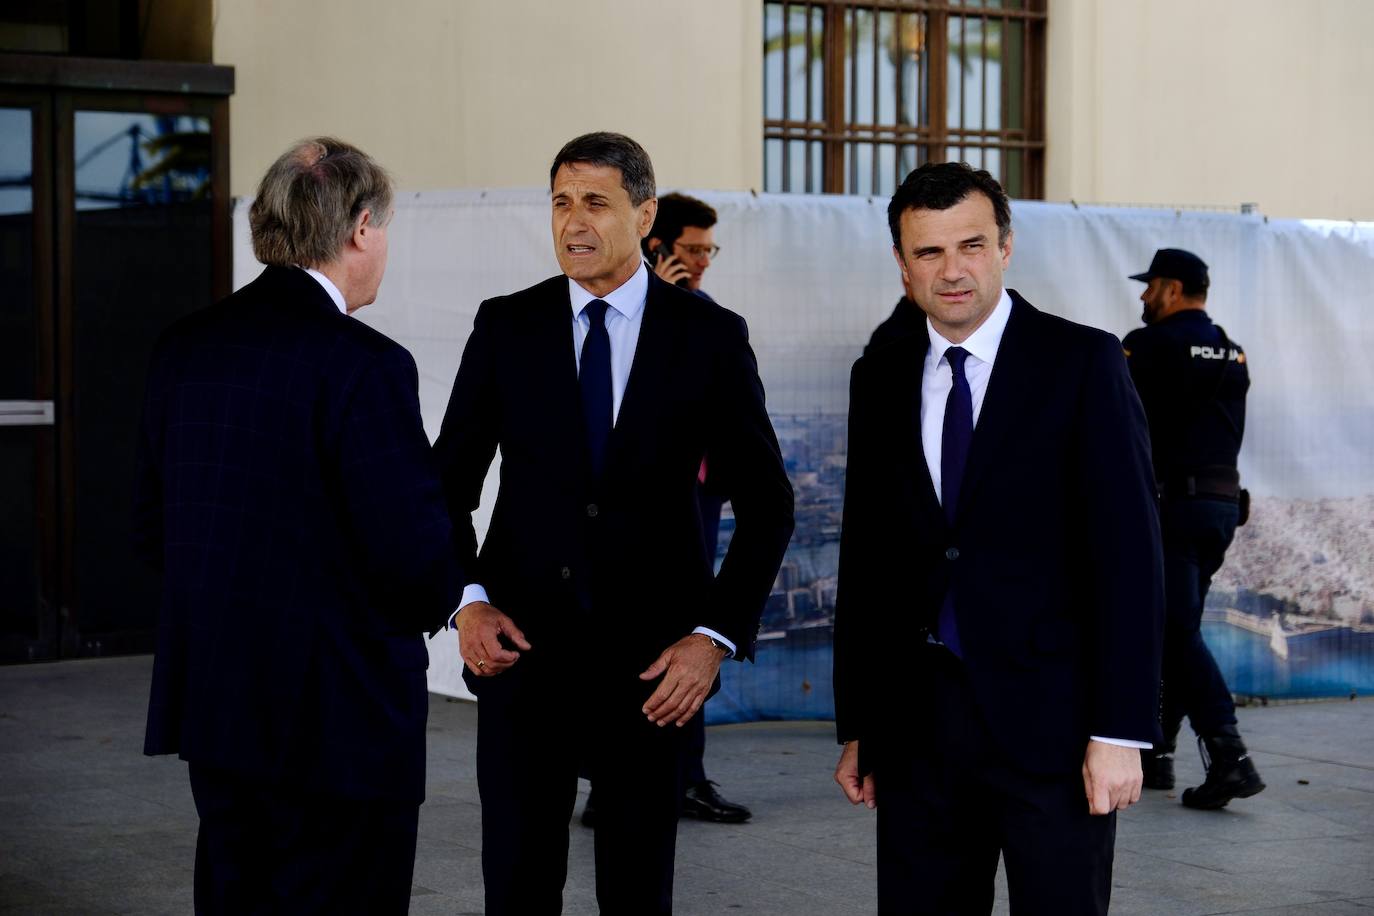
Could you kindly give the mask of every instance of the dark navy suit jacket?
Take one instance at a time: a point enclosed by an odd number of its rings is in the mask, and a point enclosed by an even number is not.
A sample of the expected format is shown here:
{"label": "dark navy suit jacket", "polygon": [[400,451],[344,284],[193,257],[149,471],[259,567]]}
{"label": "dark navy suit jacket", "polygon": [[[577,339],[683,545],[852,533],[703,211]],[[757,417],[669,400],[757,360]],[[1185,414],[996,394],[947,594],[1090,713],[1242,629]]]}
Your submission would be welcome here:
{"label": "dark navy suit jacket", "polygon": [[897,303],[892,313],[874,329],[862,355],[866,355],[872,350],[915,333],[923,332],[925,327],[925,315],[918,306],[904,295]]}
{"label": "dark navy suit jacket", "polygon": [[[496,606],[511,616],[537,650],[516,666],[527,666],[550,647],[570,645],[568,631],[593,629],[606,643],[596,665],[632,693],[644,689],[637,677],[666,647],[704,625],[734,641],[740,658],[752,657],[758,622],[793,527],[793,495],[765,405],[755,359],[738,315],[650,275],[640,335],[610,446],[603,482],[590,481],[581,416],[568,281],[564,275],[481,305],[463,356],[436,449],[463,556]],[[738,525],[719,574],[713,577],[696,496],[702,455],[708,455],[713,490],[732,502]],[[501,450],[501,485],[479,557],[470,519],[496,448]],[[464,672],[475,692],[502,689],[513,676],[477,679]]]}
{"label": "dark navy suit jacket", "polygon": [[175,324],[161,339],[153,357],[139,447],[136,532],[141,548],[165,573],[145,750],[149,754],[178,753],[185,759],[277,785],[301,784],[322,793],[419,800],[423,797],[427,654],[421,631],[441,626],[461,594],[461,580],[449,520],[419,412],[416,366],[404,347],[340,312],[318,283],[302,270],[268,267],[259,278],[224,301]]}
{"label": "dark navy suit jacket", "polygon": [[887,745],[924,739],[922,699],[909,691],[912,666],[918,664],[947,589],[953,590],[956,618],[971,687],[993,734],[1004,742],[1008,758],[1036,773],[1076,773],[1091,735],[1156,742],[1162,613],[1162,558],[1147,428],[1120,346],[1112,335],[1040,312],[1011,290],[1012,307],[971,444],[954,525],[947,525],[928,472],[920,432],[922,372],[929,341],[925,328],[869,351],[852,370],[846,487],[836,615],[834,681],[839,738],[860,740],[861,765],[870,769]]}

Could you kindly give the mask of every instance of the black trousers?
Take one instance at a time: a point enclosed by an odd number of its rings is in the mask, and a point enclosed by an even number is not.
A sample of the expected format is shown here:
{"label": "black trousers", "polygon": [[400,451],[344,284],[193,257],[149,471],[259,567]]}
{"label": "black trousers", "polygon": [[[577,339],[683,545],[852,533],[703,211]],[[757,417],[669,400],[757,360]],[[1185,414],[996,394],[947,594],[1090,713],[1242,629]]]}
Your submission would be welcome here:
{"label": "black trousers", "polygon": [[977,709],[961,662],[941,646],[923,647],[920,681],[912,693],[929,713],[918,725],[925,730],[918,740],[884,739],[874,759],[878,826],[878,901],[880,914],[988,914],[992,909],[999,854],[1006,870],[1012,914],[1106,914],[1109,901],[1116,815],[1090,816],[1080,773],[1045,776],[1024,772],[1003,755]]}
{"label": "black trousers", "polygon": [[[477,765],[482,811],[483,870],[487,916],[541,916],[560,913],[567,870],[569,822],[575,801],[577,777],[583,767],[594,774],[598,809],[595,836],[596,894],[604,916],[668,914],[672,913],[673,867],[682,783],[681,765],[685,728],[651,725],[639,710],[654,686],[639,682],[633,673],[601,676],[592,682],[569,671],[562,677],[527,653],[513,668],[480,684]],[[578,685],[570,705],[568,684]]]}
{"label": "black trousers", "polygon": [[1162,714],[1168,736],[1186,714],[1194,730],[1201,735],[1215,735],[1221,726],[1237,724],[1233,699],[1214,658],[1203,639],[1200,628],[1206,594],[1238,527],[1239,505],[1233,500],[1202,498],[1166,499],[1161,506],[1161,527],[1164,556],[1166,611],[1162,673]]}
{"label": "black trousers", "polygon": [[[682,779],[684,787],[704,783],[707,779],[704,769],[705,735],[704,715],[704,705],[682,729],[685,733],[682,745]],[[579,774],[581,778],[592,781],[592,774],[585,761]]]}
{"label": "black trousers", "polygon": [[193,763],[189,767],[192,792],[200,818],[194,882],[195,912],[204,916],[259,914],[405,914],[409,908],[418,821],[418,804],[412,802],[360,800],[312,794],[297,789],[263,785],[215,768]]}

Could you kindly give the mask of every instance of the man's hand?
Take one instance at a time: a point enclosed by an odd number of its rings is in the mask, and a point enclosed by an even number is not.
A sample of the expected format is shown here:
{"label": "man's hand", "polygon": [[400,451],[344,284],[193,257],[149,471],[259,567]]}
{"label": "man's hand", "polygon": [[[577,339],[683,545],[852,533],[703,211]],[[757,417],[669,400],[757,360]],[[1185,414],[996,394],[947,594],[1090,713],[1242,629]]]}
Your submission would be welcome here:
{"label": "man's hand", "polygon": [[648,681],[663,675],[663,680],[641,709],[652,723],[662,726],[673,724],[682,727],[695,714],[705,700],[714,681],[725,652],[715,647],[709,638],[700,634],[692,634],[670,645],[639,678]]}
{"label": "man's hand", "polygon": [[691,275],[687,267],[673,254],[669,252],[666,245],[661,245],[651,253],[655,260],[654,273],[670,284],[675,284],[682,279],[688,279]]}
{"label": "man's hand", "polygon": [[872,774],[859,777],[859,740],[853,740],[845,743],[833,777],[840,786],[851,803],[857,805],[863,802],[870,810],[876,807],[875,783]]}
{"label": "man's hand", "polygon": [[1124,810],[1140,800],[1142,787],[1142,772],[1139,749],[1089,740],[1082,769],[1085,790],[1091,815],[1105,815],[1114,810]]}
{"label": "man's hand", "polygon": [[523,634],[510,618],[486,602],[475,601],[462,608],[455,620],[459,638],[461,654],[469,670],[478,676],[489,676],[497,674],[512,666],[520,657],[520,653],[505,648],[498,638],[503,634],[522,651],[532,649]]}

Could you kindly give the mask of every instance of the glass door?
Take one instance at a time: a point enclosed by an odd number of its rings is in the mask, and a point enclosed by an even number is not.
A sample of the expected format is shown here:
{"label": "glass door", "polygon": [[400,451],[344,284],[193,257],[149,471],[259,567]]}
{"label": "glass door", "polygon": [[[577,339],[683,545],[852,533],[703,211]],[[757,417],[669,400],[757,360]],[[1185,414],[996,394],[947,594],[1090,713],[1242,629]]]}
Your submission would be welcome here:
{"label": "glass door", "polygon": [[229,292],[228,113],[224,95],[0,88],[0,663],[150,651],[158,612],[159,581],[132,548],[132,497],[135,450],[148,360],[159,333],[180,316],[206,306]]}
{"label": "glass door", "polygon": [[45,94],[0,93],[0,661],[27,661],[56,657],[60,632],[56,579],[58,531],[54,382],[51,103]]}
{"label": "glass door", "polygon": [[63,453],[63,479],[70,481],[72,502],[66,588],[74,610],[75,654],[94,655],[150,651],[160,595],[158,578],[132,548],[132,480],[147,365],[158,334],[180,316],[208,306],[214,299],[214,238],[219,201],[214,190],[212,104],[188,98],[148,98],[136,95],[78,95],[70,100],[71,142],[70,203],[63,202],[61,235],[67,268],[59,301],[60,353],[69,354],[62,377],[64,414],[73,449]]}

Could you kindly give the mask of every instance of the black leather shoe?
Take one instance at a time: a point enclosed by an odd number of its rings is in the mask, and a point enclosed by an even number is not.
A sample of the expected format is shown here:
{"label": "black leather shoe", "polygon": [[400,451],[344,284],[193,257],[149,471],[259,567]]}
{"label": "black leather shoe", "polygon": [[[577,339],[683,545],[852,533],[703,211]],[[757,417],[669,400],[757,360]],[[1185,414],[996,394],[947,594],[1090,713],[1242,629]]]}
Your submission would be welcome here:
{"label": "black leather shoe", "polygon": [[1198,743],[1206,771],[1206,777],[1202,785],[1184,790],[1181,803],[1187,807],[1204,810],[1216,810],[1224,807],[1234,798],[1247,798],[1259,793],[1266,787],[1256,770],[1243,742],[1233,726],[1228,726],[1218,735],[1199,737]]}
{"label": "black leather shoe", "polygon": [[1166,790],[1172,790],[1175,786],[1174,761],[1172,752],[1158,752],[1151,750],[1141,750],[1141,759],[1144,787],[1149,789]]}
{"label": "black leather shoe", "polygon": [[752,815],[748,808],[725,800],[715,790],[716,784],[712,781],[706,780],[686,787],[683,797],[681,815],[701,820],[720,823],[741,823],[747,821]]}
{"label": "black leather shoe", "polygon": [[580,820],[583,826],[589,828],[595,828],[596,812],[594,789],[589,791]]}

